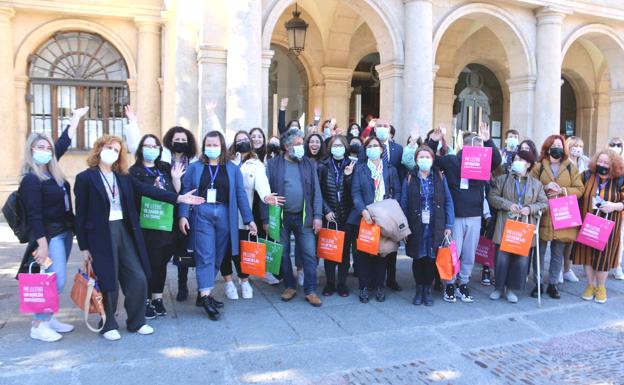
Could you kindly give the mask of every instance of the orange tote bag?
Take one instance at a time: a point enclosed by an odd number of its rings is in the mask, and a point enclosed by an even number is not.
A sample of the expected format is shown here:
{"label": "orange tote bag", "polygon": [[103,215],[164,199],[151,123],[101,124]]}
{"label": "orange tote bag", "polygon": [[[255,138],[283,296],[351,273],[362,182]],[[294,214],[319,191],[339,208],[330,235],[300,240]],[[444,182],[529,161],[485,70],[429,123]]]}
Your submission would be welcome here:
{"label": "orange tote bag", "polygon": [[535,225],[518,221],[517,220],[507,219],[503,232],[500,246],[500,250],[503,251],[525,257],[529,255],[535,230]]}
{"label": "orange tote bag", "polygon": [[247,240],[249,241],[240,241],[240,263],[242,272],[246,274],[264,277],[266,272],[266,245],[258,242],[254,242]]}
{"label": "orange tote bag", "polygon": [[332,222],[336,225],[336,230],[325,228],[321,229],[318,235],[317,252],[318,257],[321,258],[339,263],[342,263],[342,258],[345,236],[345,232],[337,230],[338,227],[336,222]]}
{"label": "orange tote bag", "polygon": [[381,233],[380,227],[375,224],[368,224],[362,217],[360,224],[359,232],[358,237],[356,242],[356,246],[357,250],[373,255],[378,255],[379,249],[379,245]]}

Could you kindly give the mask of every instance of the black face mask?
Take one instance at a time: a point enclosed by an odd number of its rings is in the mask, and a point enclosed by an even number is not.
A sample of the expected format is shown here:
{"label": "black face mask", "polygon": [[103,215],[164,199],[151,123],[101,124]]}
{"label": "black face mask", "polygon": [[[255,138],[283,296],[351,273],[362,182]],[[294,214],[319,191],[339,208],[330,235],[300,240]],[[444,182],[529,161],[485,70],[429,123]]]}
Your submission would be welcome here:
{"label": "black face mask", "polygon": [[279,145],[278,145],[271,143],[268,146],[268,151],[275,154],[279,153]]}
{"label": "black face mask", "polygon": [[551,148],[549,152],[550,156],[555,159],[561,159],[564,153],[563,148]]}
{"label": "black face mask", "polygon": [[596,171],[598,175],[604,176],[608,175],[609,171],[609,169],[610,168],[599,165],[596,165]]}
{"label": "black face mask", "polygon": [[237,143],[236,146],[236,151],[242,153],[247,153],[251,151],[251,145],[249,141],[242,141],[244,142]]}
{"label": "black face mask", "polygon": [[359,153],[361,149],[361,145],[357,144],[351,144],[349,148],[349,153],[355,154],[359,154]]}
{"label": "black face mask", "polygon": [[172,145],[173,152],[178,153],[186,153],[188,150],[189,146],[187,142],[173,142]]}

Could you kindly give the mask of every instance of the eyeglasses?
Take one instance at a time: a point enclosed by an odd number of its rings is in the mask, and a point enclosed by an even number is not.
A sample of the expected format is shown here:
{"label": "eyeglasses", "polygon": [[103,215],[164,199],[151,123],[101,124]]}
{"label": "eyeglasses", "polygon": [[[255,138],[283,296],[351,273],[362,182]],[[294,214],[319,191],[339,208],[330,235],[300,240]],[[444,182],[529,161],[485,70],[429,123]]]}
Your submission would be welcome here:
{"label": "eyeglasses", "polygon": [[615,147],[622,148],[622,143],[609,143],[609,147]]}
{"label": "eyeglasses", "polygon": [[160,149],[160,146],[156,145],[143,145],[143,148],[150,149]]}
{"label": "eyeglasses", "polygon": [[380,146],[375,144],[367,146],[367,148],[380,148]]}

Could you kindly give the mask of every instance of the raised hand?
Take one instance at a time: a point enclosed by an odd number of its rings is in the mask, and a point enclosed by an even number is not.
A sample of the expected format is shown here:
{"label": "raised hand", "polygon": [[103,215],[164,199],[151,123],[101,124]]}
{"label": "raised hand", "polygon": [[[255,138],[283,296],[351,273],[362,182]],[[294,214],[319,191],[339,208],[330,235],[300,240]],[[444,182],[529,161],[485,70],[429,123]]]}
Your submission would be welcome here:
{"label": "raised hand", "polygon": [[132,105],[126,105],[125,107],[124,105],[124,110],[125,114],[129,121],[136,121],[137,119],[136,115],[133,110],[131,106]]}
{"label": "raised hand", "polygon": [[483,140],[484,142],[489,140],[490,138],[490,128],[488,124],[484,122],[481,122],[479,126],[479,135]]}
{"label": "raised hand", "polygon": [[82,118],[89,110],[89,108],[90,107],[87,106],[83,107],[75,109],[72,110],[72,118],[74,118],[74,117],[78,119]]}
{"label": "raised hand", "polygon": [[344,175],[348,175],[347,176],[352,174],[355,164],[355,162],[351,162],[350,164],[345,167],[344,171]]}
{"label": "raised hand", "polygon": [[282,98],[280,101],[280,110],[286,110],[288,105],[289,99],[287,98]]}
{"label": "raised hand", "polygon": [[172,179],[176,179],[179,180],[185,174],[186,170],[183,164],[179,163],[177,163],[172,167],[171,171],[171,175]]}
{"label": "raised hand", "polygon": [[213,113],[214,115],[214,111],[217,105],[217,103],[214,99],[210,99],[206,102],[205,107],[206,111],[208,116],[212,116]]}
{"label": "raised hand", "polygon": [[439,127],[436,127],[430,136],[430,139],[435,140],[433,141],[439,142],[444,138],[444,134],[441,126],[437,126]]}

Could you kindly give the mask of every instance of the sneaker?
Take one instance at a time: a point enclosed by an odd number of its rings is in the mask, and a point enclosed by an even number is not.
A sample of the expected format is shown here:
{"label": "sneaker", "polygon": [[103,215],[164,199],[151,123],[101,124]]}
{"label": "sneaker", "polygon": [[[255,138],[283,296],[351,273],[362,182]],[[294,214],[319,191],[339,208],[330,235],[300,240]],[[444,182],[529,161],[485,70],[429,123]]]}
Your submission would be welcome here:
{"label": "sneaker", "polygon": [[303,286],[304,284],[304,274],[303,270],[298,270],[297,273],[297,282],[299,286]]}
{"label": "sneaker", "polygon": [[145,324],[139,328],[136,332],[141,335],[149,335],[154,333],[154,329],[150,326],[146,324]]}
{"label": "sneaker", "polygon": [[579,279],[578,279],[572,269],[563,274],[563,277],[565,281],[574,282],[579,282]]}
{"label": "sneaker", "polygon": [[231,300],[238,300],[239,298],[237,289],[233,281],[228,281],[225,286],[225,290],[226,298],[230,299]]}
{"label": "sneaker", "polygon": [[444,301],[453,303],[456,302],[455,292],[455,288],[454,284],[447,284],[445,290],[444,297]]}
{"label": "sneaker", "polygon": [[492,300],[499,300],[501,298],[502,294],[502,290],[495,290],[490,294],[489,298]]}
{"label": "sneaker", "polygon": [[546,291],[549,296],[553,299],[560,299],[561,297],[556,284],[549,284]]}
{"label": "sneaker", "polygon": [[157,314],[155,309],[150,300],[149,299],[146,301],[146,305],[145,318],[149,320],[156,318]]}
{"label": "sneaker", "polygon": [[[624,280],[624,273],[621,266],[619,266],[613,270],[614,278],[617,280]],[[605,300],[606,302],[606,299]]]}
{"label": "sneaker", "polygon": [[335,291],[335,287],[333,283],[327,283],[325,287],[322,292],[323,296],[332,296]]}
{"label": "sneaker", "polygon": [[595,290],[595,302],[598,303],[602,304],[606,303],[607,299],[607,294],[606,287],[597,287]]}
{"label": "sneaker", "polygon": [[482,285],[486,286],[490,286],[491,284],[491,277],[490,268],[487,266],[483,266],[481,282]]}
{"label": "sneaker", "polygon": [[470,293],[469,289],[466,284],[461,284],[456,290],[456,294],[462,301],[463,302],[470,303],[474,302],[474,300]]}
{"label": "sneaker", "polygon": [[62,339],[62,335],[57,332],[50,327],[49,322],[45,322],[41,321],[37,327],[31,325],[30,336],[33,339],[39,340],[47,342],[54,342]]}
{"label": "sneaker", "polygon": [[184,283],[178,282],[178,292],[176,296],[176,301],[181,302],[185,301],[188,297],[189,292],[186,283]]}
{"label": "sneaker", "polygon": [[60,321],[55,317],[54,316],[50,319],[49,323],[49,327],[58,333],[66,333],[70,332],[74,330],[74,326],[70,324],[64,323]]}
{"label": "sneaker", "polygon": [[210,320],[216,321],[219,319],[220,315],[219,311],[217,309],[214,304],[214,300],[209,296],[202,296],[201,298],[200,296],[201,305],[204,309],[208,316]]}
{"label": "sneaker", "polygon": [[377,301],[380,302],[384,302],[386,298],[385,294],[383,289],[379,288],[376,292],[376,296],[375,296]]}
{"label": "sneaker", "polygon": [[272,273],[268,272],[266,272],[264,277],[262,279],[264,282],[270,285],[278,285],[280,282]]}
{"label": "sneaker", "polygon": [[305,296],[306,301],[315,307],[319,307],[322,305],[322,301],[321,300],[316,293],[313,292]]}
{"label": "sneaker", "polygon": [[295,297],[297,293],[295,289],[289,288],[288,288],[284,290],[281,296],[281,300],[287,302],[291,300]]}
{"label": "sneaker", "polygon": [[518,298],[517,296],[512,290],[508,289],[507,288],[506,297],[508,302],[512,303],[516,303],[518,302]]}
{"label": "sneaker", "polygon": [[360,302],[363,303],[368,303],[369,301],[369,293],[367,288],[363,288],[365,289],[360,289],[359,298]]}
{"label": "sneaker", "polygon": [[588,284],[581,296],[582,299],[588,301],[590,301],[594,299],[596,289],[592,284]]}
{"label": "sneaker", "polygon": [[[531,292],[530,296],[533,298],[538,298],[538,287],[537,284]],[[539,288],[539,292],[542,297],[544,293],[544,288],[542,284]]]}
{"label": "sneaker", "polygon": [[432,287],[431,285],[424,285],[423,290],[423,301],[425,306],[433,306],[434,302],[433,298],[431,293]]}
{"label": "sneaker", "polygon": [[107,340],[112,341],[116,341],[121,339],[121,336],[118,330],[117,329],[113,329],[103,333],[103,337]]}
{"label": "sneaker", "polygon": [[249,282],[250,281],[240,281],[242,296],[243,299],[252,299],[253,297],[253,289]]}
{"label": "sneaker", "polygon": [[151,303],[154,308],[157,315],[158,316],[165,316],[167,313],[166,309],[164,306],[163,299],[161,298],[157,298],[159,299],[153,299]]}
{"label": "sneaker", "polygon": [[558,279],[558,283],[560,283],[560,284],[564,282],[564,279],[563,272],[562,270],[559,274]]}

